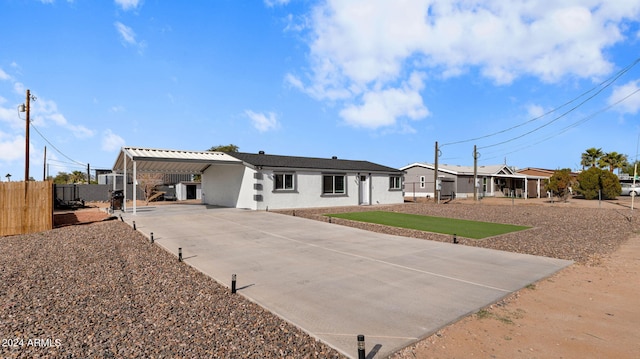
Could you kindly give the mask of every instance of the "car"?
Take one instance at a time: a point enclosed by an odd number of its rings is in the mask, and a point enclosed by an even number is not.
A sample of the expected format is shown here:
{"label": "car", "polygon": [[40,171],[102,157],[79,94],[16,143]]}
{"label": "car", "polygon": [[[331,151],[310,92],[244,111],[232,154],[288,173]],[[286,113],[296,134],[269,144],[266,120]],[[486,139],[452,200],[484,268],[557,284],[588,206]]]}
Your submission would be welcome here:
{"label": "car", "polygon": [[622,183],[622,190],[621,195],[626,196],[632,196],[630,195],[636,196],[640,195],[640,185],[636,185],[636,187],[633,187],[633,184],[627,183]]}

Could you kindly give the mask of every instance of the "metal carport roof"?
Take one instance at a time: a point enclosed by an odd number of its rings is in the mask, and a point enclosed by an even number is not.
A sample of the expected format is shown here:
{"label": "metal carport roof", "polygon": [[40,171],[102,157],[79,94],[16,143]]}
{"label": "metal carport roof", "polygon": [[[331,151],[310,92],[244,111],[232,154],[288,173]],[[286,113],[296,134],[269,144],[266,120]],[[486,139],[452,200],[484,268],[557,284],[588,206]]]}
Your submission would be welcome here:
{"label": "metal carport roof", "polygon": [[[133,178],[137,178],[137,172],[150,172],[171,174],[180,173],[201,173],[213,164],[242,164],[242,161],[222,152],[200,151],[189,151],[158,149],[127,147],[123,147],[120,152],[112,169],[114,172],[123,173],[125,178],[127,177],[127,172],[131,171]],[[136,193],[137,181],[134,181],[133,198],[133,214],[137,212]],[[126,206],[127,194],[126,185],[124,187],[124,199],[123,206]]]}
{"label": "metal carport roof", "polygon": [[212,164],[229,163],[235,163],[239,164],[243,162],[223,152],[199,151],[188,151],[144,148],[128,147],[123,147],[120,152],[116,161],[112,169],[116,172],[123,172],[126,164],[127,170],[133,170],[133,162],[136,162],[137,171],[142,172],[181,173],[202,173],[206,168]]}

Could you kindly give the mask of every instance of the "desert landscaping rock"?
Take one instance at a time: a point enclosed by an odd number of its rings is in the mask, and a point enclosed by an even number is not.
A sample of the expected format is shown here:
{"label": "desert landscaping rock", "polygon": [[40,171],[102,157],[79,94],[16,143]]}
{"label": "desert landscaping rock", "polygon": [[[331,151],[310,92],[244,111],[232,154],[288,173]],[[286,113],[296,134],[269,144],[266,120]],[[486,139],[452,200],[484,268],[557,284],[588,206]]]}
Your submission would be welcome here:
{"label": "desert landscaping rock", "polygon": [[23,358],[86,358],[90,357],[113,358],[143,357],[147,358],[204,357],[227,358],[340,358],[339,353],[239,295],[232,295],[228,289],[183,263],[118,220],[81,226],[69,226],[42,233],[1,238],[0,273],[4,284],[0,290],[0,334],[5,344],[0,349],[0,357]]}

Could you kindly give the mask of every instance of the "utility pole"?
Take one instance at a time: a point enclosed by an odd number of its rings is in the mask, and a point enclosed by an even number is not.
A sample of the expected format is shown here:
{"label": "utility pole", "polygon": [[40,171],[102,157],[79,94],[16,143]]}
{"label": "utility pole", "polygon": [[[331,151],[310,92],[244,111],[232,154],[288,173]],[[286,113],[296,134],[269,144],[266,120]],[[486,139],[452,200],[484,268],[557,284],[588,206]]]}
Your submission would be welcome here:
{"label": "utility pole", "polygon": [[433,183],[434,192],[433,190],[434,196],[434,202],[438,204],[438,192],[437,194],[438,186],[438,162],[439,152],[438,143],[436,140],[435,144],[435,148],[434,173],[434,185]]}
{"label": "utility pole", "polygon": [[47,152],[47,148],[45,145],[44,150],[44,154],[43,171],[43,181],[46,181],[46,164]]}
{"label": "utility pole", "polygon": [[474,163],[474,185],[473,183],[474,191],[474,201],[478,201],[478,193],[477,195],[478,189],[478,185],[477,168],[477,164],[478,154],[476,145],[474,145],[473,153]]}
{"label": "utility pole", "polygon": [[88,162],[87,167],[87,184],[90,184],[90,165]]}
{"label": "utility pole", "polygon": [[26,91],[26,130],[25,134],[26,138],[25,153],[25,181],[29,181],[29,143],[30,121],[30,99],[31,97],[29,88]]}

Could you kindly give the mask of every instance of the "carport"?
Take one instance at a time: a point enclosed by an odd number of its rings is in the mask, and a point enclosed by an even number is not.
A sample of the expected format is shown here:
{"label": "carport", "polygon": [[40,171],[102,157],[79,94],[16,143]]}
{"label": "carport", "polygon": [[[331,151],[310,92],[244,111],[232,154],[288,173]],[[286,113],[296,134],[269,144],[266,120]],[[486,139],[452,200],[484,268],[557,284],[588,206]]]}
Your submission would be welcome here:
{"label": "carport", "polygon": [[122,173],[124,180],[123,187],[124,193],[123,208],[126,212],[127,188],[127,183],[128,173],[132,173],[133,183],[133,193],[132,197],[133,205],[133,215],[137,213],[136,197],[137,179],[138,172],[145,173],[180,174],[200,174],[213,164],[243,164],[241,161],[223,152],[201,151],[185,151],[127,147],[123,147],[120,152],[112,170],[117,173]]}

